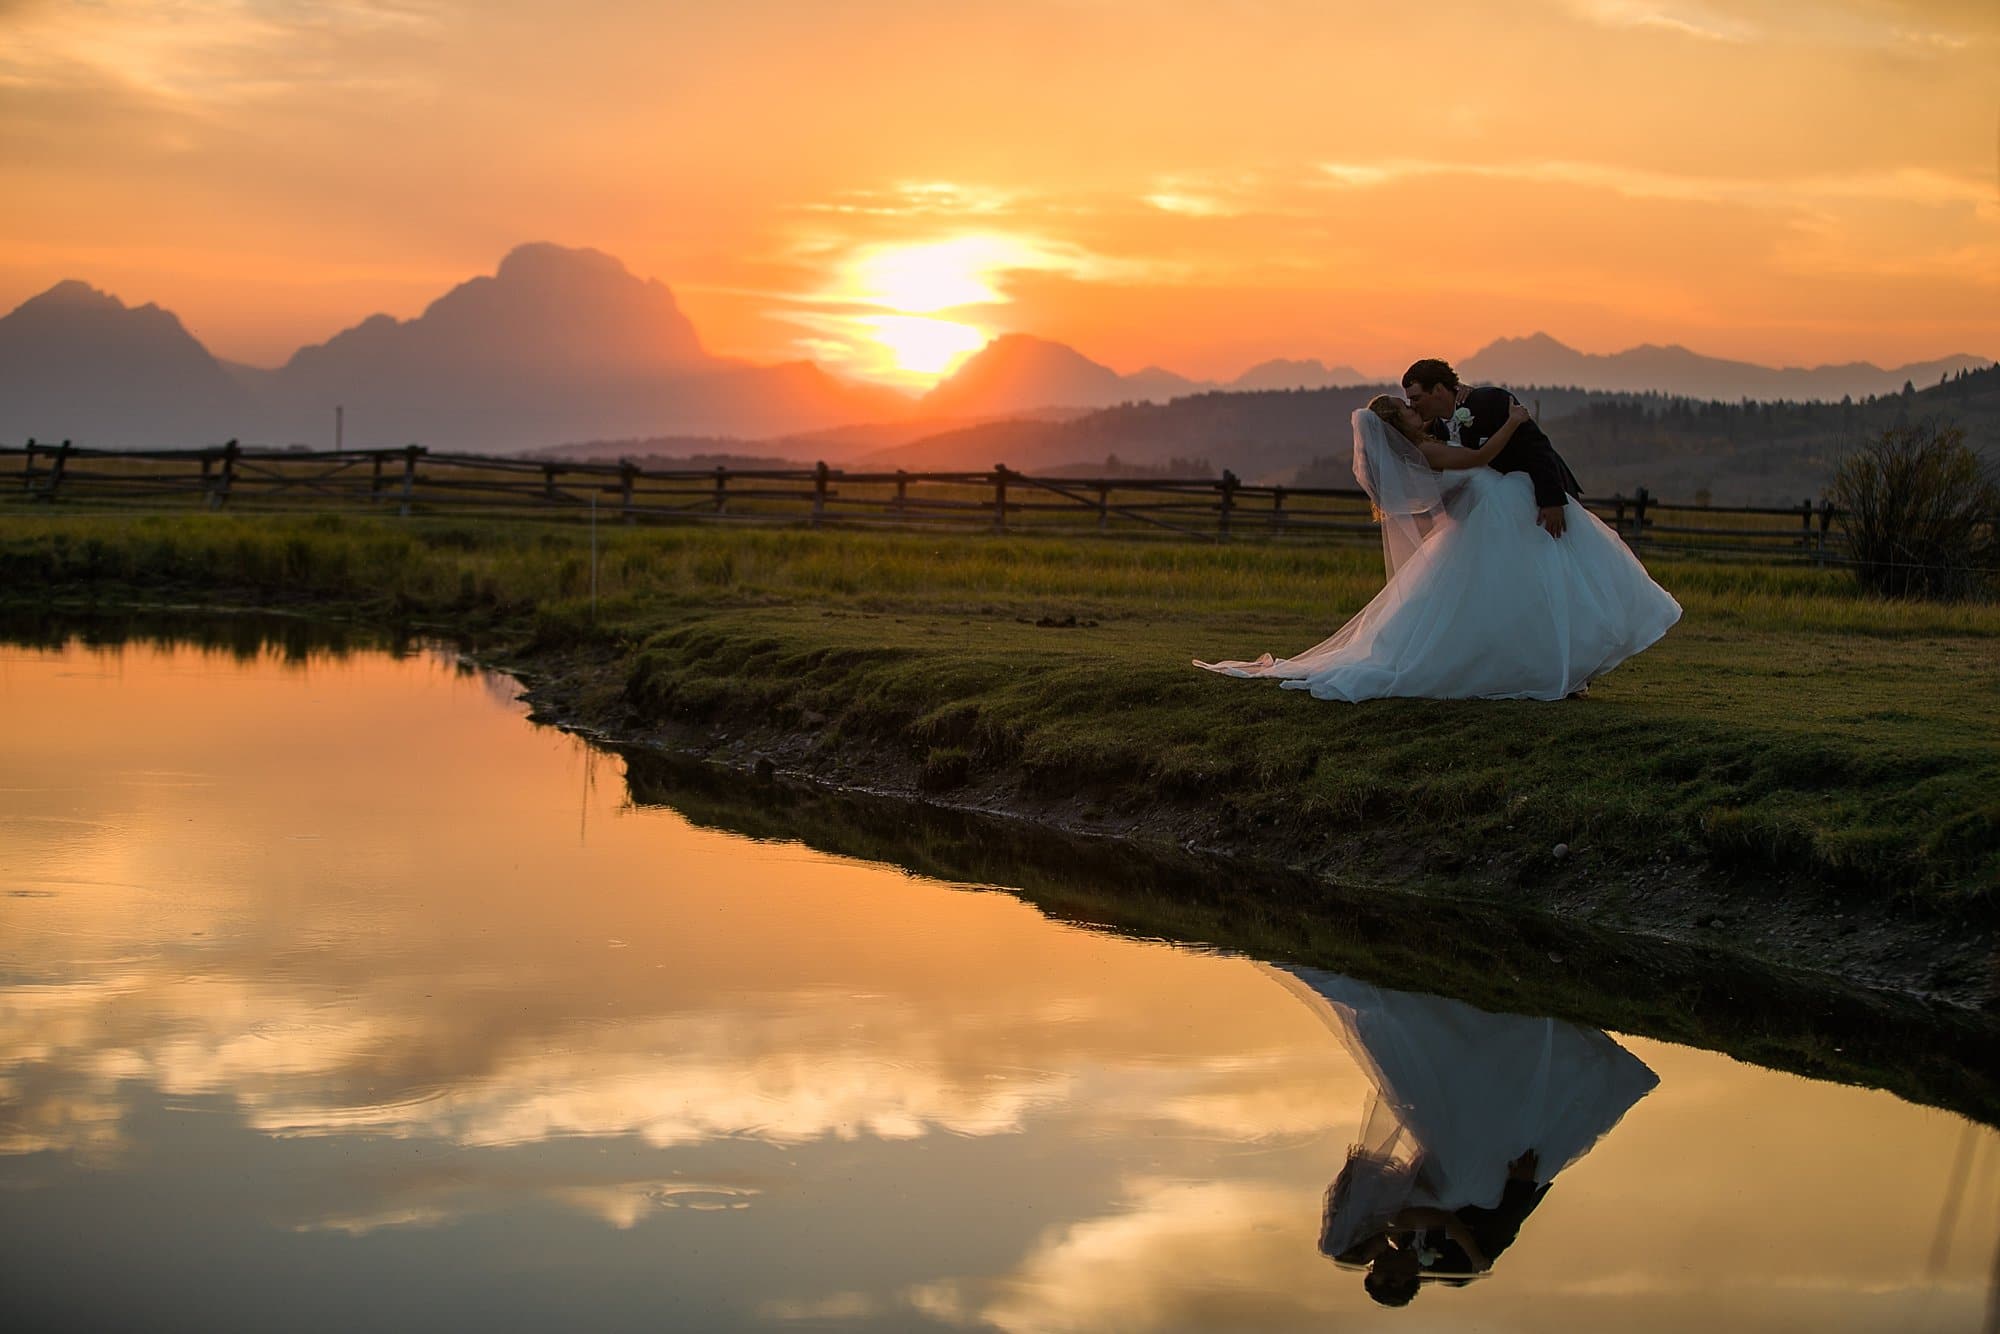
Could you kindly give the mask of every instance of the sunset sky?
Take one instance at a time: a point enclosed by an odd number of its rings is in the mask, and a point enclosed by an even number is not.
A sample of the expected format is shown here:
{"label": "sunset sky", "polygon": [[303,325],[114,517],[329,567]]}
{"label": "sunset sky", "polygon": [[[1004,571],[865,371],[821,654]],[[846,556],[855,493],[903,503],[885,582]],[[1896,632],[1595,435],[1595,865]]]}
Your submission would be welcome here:
{"label": "sunset sky", "polygon": [[0,0],[0,311],[67,277],[174,310],[217,355],[267,366],[380,310],[405,319],[524,240],[596,247],[672,287],[713,351],[765,361],[813,357],[833,370],[921,385],[996,332],[1055,337],[1124,372],[1152,364],[1223,377],[1270,356],[1309,356],[1375,373],[1539,329],[1594,353],[1652,341],[1778,365],[2000,353],[2000,4],[1882,0],[1526,0],[1508,5],[1347,3],[1018,0],[1002,3],[617,3],[612,0]]}

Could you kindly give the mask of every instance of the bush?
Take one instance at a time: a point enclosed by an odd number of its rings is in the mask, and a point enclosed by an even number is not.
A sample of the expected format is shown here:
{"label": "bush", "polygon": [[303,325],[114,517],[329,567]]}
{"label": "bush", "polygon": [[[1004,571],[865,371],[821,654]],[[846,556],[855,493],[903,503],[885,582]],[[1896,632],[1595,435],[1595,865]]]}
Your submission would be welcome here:
{"label": "bush", "polygon": [[1953,425],[1929,422],[1892,428],[1840,462],[1829,492],[1841,511],[1848,552],[1863,586],[1889,595],[1964,598],[1983,590],[2000,564],[2000,545],[1995,538],[1995,521],[2000,515],[2000,490],[1978,456],[1964,444],[1964,431]]}

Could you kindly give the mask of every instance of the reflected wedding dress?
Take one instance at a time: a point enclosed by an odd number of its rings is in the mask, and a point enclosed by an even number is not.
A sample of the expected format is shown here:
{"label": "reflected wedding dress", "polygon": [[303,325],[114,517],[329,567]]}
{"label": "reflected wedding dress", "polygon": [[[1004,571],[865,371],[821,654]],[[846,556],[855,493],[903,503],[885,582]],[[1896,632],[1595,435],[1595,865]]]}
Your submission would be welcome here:
{"label": "reflected wedding dress", "polygon": [[1531,1150],[1538,1156],[1532,1177],[1542,1185],[1584,1156],[1659,1082],[1653,1071],[1604,1033],[1548,1018],[1489,1013],[1455,1000],[1383,988],[1308,967],[1260,965],[1263,972],[1312,1009],[1340,1041],[1374,1086],[1343,1179],[1329,1195],[1321,1245],[1325,1254],[1336,1258],[1406,1207],[1492,1208],[1502,1200],[1512,1163]]}
{"label": "reflected wedding dress", "polygon": [[1353,414],[1355,472],[1381,517],[1388,581],[1380,593],[1330,638],[1290,658],[1194,663],[1227,676],[1279,678],[1284,688],[1307,690],[1320,699],[1356,701],[1388,697],[1562,699],[1660,639],[1682,614],[1679,604],[1653,580],[1620,538],[1573,499],[1566,502],[1564,535],[1553,539],[1537,525],[1533,483],[1527,473],[1502,473],[1483,467],[1441,474],[1431,469],[1415,446],[1365,408]]}

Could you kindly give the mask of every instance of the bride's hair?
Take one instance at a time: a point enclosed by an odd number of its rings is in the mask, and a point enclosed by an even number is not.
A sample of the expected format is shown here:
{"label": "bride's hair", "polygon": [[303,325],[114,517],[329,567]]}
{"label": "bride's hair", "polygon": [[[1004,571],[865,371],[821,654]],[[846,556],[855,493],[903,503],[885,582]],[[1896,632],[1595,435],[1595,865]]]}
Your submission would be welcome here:
{"label": "bride's hair", "polygon": [[1401,419],[1402,410],[1407,406],[1404,400],[1390,394],[1381,394],[1370,400],[1366,407],[1391,429],[1415,442],[1416,438],[1405,428]]}

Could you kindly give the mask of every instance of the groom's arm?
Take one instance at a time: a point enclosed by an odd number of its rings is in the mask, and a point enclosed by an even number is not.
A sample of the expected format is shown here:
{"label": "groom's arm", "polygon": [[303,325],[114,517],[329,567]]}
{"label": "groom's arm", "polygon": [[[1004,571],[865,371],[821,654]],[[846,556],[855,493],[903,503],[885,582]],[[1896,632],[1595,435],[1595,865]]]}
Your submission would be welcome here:
{"label": "groom's arm", "polygon": [[[1562,509],[1567,499],[1565,479],[1546,436],[1535,423],[1529,423],[1502,452],[1501,462],[1505,471],[1524,471],[1531,477],[1538,509]],[[1467,397],[1466,405],[1473,413],[1475,429],[1483,439],[1495,434],[1504,423],[1515,398],[1507,390],[1488,386],[1473,390]]]}

